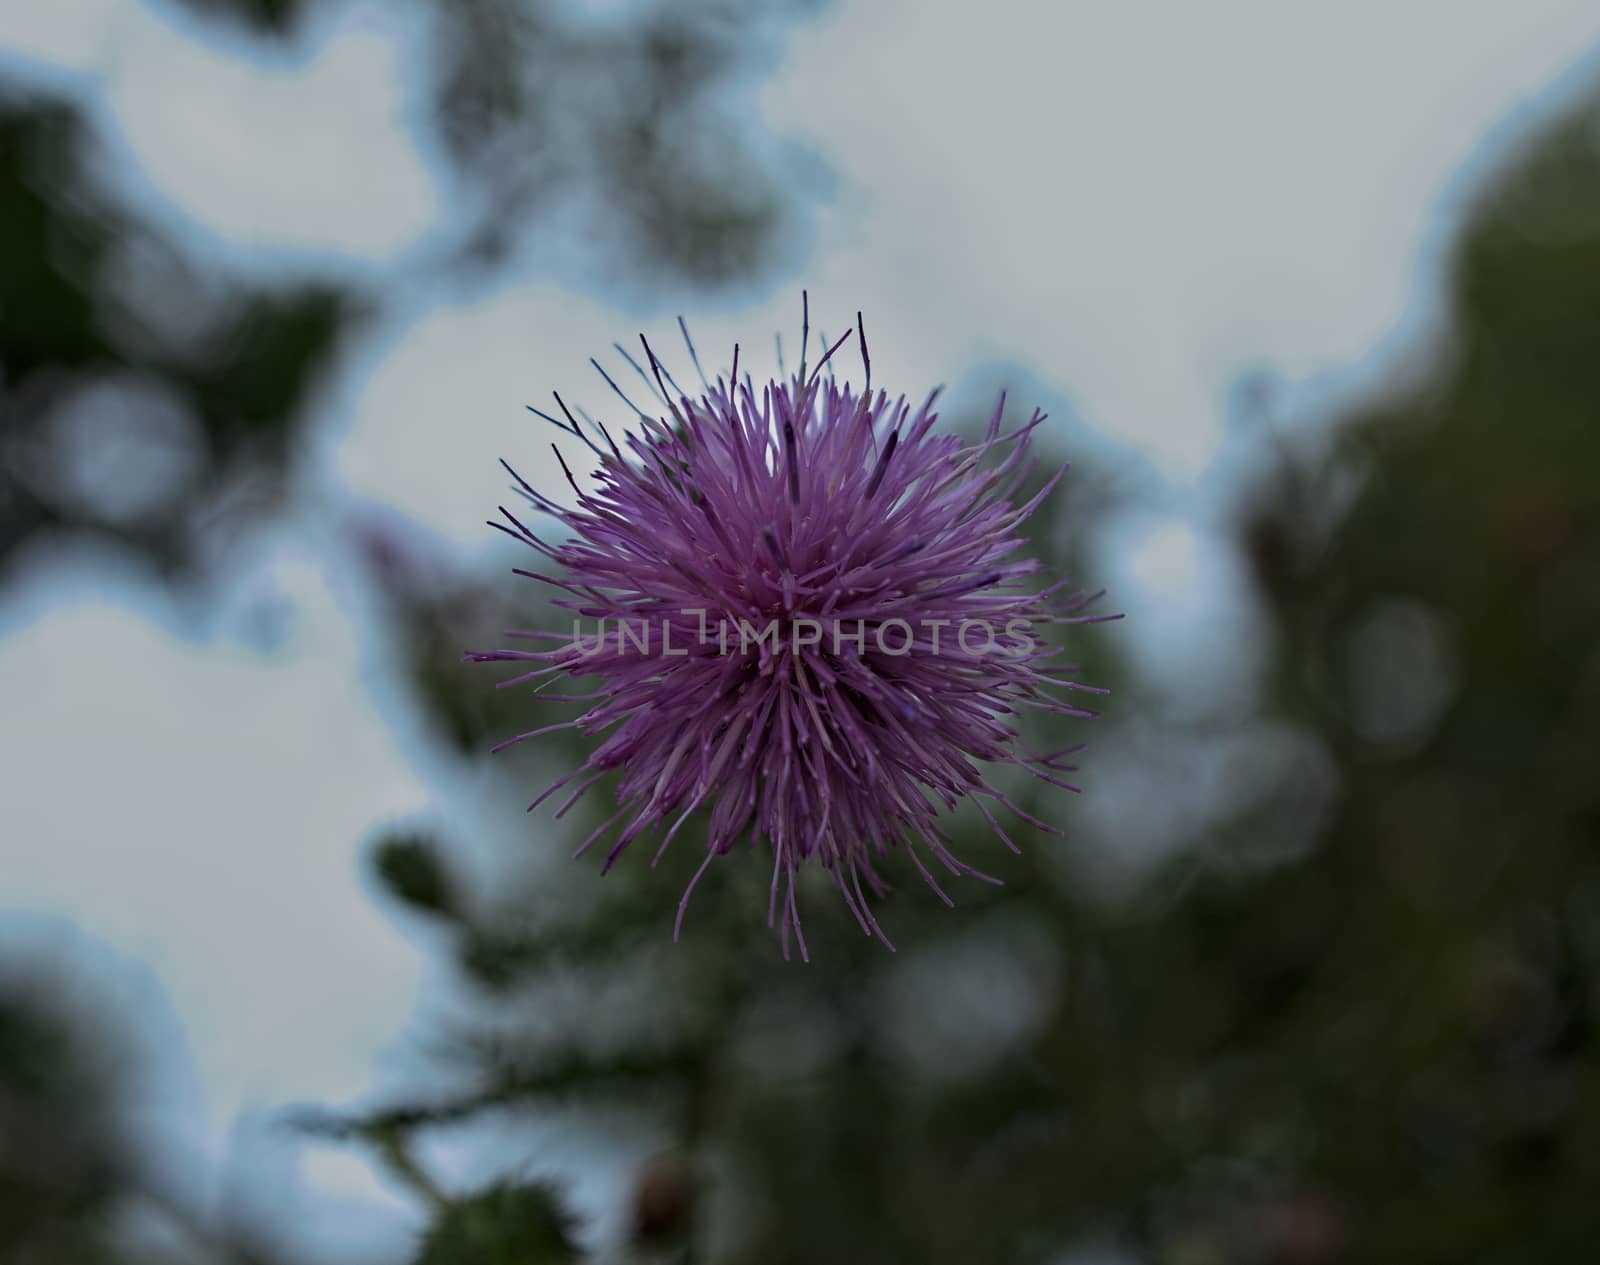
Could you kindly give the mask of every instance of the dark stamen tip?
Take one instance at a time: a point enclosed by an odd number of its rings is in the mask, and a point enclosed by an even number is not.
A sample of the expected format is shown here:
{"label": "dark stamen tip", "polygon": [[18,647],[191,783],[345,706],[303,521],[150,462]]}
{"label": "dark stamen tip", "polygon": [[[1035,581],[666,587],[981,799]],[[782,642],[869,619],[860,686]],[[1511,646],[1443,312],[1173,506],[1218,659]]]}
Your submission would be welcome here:
{"label": "dark stamen tip", "polygon": [[794,427],[792,421],[784,421],[784,434],[789,497],[792,503],[797,503],[799,499],[799,474]]}
{"label": "dark stamen tip", "polygon": [[899,435],[899,431],[892,431],[877,464],[868,486],[866,494],[868,500],[874,496],[886,472],[888,465],[897,445]]}
{"label": "dark stamen tip", "polygon": [[779,566],[786,571],[790,569],[789,563],[775,532],[772,527],[763,529],[763,539]]}

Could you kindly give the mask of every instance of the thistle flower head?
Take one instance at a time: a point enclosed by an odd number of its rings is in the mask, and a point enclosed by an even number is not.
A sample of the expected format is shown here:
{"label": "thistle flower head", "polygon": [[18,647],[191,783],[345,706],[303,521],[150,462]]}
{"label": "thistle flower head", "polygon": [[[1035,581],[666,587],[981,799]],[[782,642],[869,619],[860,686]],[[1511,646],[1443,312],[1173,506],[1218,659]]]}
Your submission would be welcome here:
{"label": "thistle flower head", "polygon": [[[599,678],[587,712],[560,726],[605,736],[580,767],[557,781],[533,805],[576,781],[562,813],[608,772],[619,771],[615,814],[577,848],[608,838],[607,870],[636,839],[650,837],[658,860],[698,810],[705,810],[704,859],[680,902],[675,937],[695,883],[711,863],[743,843],[771,854],[768,922],[806,953],[794,883],[803,865],[826,870],[864,931],[889,943],[868,899],[887,890],[878,868],[901,852],[943,902],[953,904],[932,871],[999,882],[955,855],[937,817],[969,798],[1005,845],[1016,850],[991,805],[1055,834],[986,780],[980,764],[1013,764],[1064,790],[1067,751],[1038,755],[1021,747],[1014,721],[1023,707],[1069,716],[1094,715],[1051,691],[1090,689],[1049,670],[1043,627],[1112,617],[1082,613],[1094,597],[1037,582],[1038,562],[1020,557],[1020,529],[1065,471],[1023,502],[1018,496],[1037,467],[1028,447],[1044,413],[1007,428],[1003,394],[977,443],[938,428],[937,389],[918,407],[873,390],[862,322],[808,366],[809,313],[797,372],[757,388],[747,373],[707,381],[686,330],[683,335],[702,393],[685,393],[642,338],[645,367],[618,347],[650,392],[654,412],[636,406],[598,363],[594,365],[634,417],[620,437],[579,410],[587,430],[557,394],[558,417],[540,412],[596,461],[592,490],[581,489],[557,446],[577,507],[565,508],[515,476],[520,494],[565,533],[547,542],[506,509],[496,527],[541,553],[545,565],[522,573],[554,586],[575,618],[572,634],[525,633],[557,642],[551,650],[474,652],[468,659],[525,663],[515,682],[558,676]],[[866,379],[860,392],[834,378],[831,358],[854,334]],[[551,731],[518,734],[502,747]]]}

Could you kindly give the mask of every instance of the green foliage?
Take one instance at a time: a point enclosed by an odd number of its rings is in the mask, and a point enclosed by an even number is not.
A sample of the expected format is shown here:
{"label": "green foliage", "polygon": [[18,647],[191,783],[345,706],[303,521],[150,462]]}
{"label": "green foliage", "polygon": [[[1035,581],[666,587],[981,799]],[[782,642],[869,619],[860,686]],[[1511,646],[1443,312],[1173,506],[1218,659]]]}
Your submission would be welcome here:
{"label": "green foliage", "polygon": [[75,1241],[86,1246],[99,1236],[79,1223],[95,1219],[116,1189],[111,1141],[106,1137],[106,1111],[114,1093],[109,1068],[97,1064],[70,1016],[27,983],[8,979],[0,987],[0,1242],[29,1253]]}
{"label": "green foliage", "polygon": [[[292,33],[304,14],[319,6],[319,0],[180,0],[184,5],[203,15],[230,20],[269,35],[284,36]],[[320,0],[320,8],[330,8],[326,0]]]}
{"label": "green foliage", "polygon": [[572,1222],[563,1210],[558,1195],[547,1187],[503,1185],[447,1207],[429,1231],[415,1265],[565,1265],[579,1258],[571,1240]]}
{"label": "green foliage", "polygon": [[797,261],[807,208],[825,185],[820,164],[791,146],[778,162],[768,157],[729,100],[750,68],[769,59],[785,26],[821,7],[817,0],[688,0],[643,5],[627,25],[575,22],[583,7],[560,0],[434,0],[442,22],[435,107],[445,151],[461,176],[484,195],[484,205],[462,236],[458,260],[469,267],[497,266],[521,246],[523,225],[532,217],[581,199],[587,218],[621,248],[607,283],[614,291],[648,296],[663,282],[745,286]]}
{"label": "green foliage", "polygon": [[[91,536],[175,578],[187,578],[205,557],[208,529],[240,530],[245,522],[279,505],[286,469],[304,421],[302,406],[370,307],[364,296],[326,283],[308,281],[265,287],[196,263],[152,225],[105,194],[95,174],[93,139],[78,109],[61,103],[0,97],[0,235],[7,244],[6,266],[0,269],[0,399],[7,421],[0,433],[0,580],[12,554],[48,535]],[[189,470],[131,524],[63,484],[62,471],[85,458],[62,418],[85,391],[115,389],[126,402],[158,393],[194,425],[188,440],[142,435],[139,408],[124,404],[121,429],[132,443],[177,442],[191,447]]]}
{"label": "green foliage", "polygon": [[[0,1265],[259,1265],[271,1262],[218,1228],[197,1226],[144,1167],[132,1146],[128,1122],[141,1106],[138,1077],[145,1064],[125,1015],[106,1014],[108,995],[97,991],[82,962],[63,938],[53,950],[0,961]],[[129,1213],[166,1218],[176,1233],[170,1246],[151,1241],[131,1246],[122,1231]]]}
{"label": "green foliage", "polygon": [[377,878],[392,895],[408,906],[426,913],[448,917],[456,910],[459,899],[454,881],[435,841],[424,836],[393,834],[380,840],[372,851],[372,865]]}

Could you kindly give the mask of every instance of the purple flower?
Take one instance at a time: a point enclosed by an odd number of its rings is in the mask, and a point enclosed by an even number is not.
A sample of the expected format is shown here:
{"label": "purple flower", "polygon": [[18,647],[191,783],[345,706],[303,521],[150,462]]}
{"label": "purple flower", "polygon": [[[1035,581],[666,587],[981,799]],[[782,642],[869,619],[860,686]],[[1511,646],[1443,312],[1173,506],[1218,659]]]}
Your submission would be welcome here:
{"label": "purple flower", "polygon": [[[1065,471],[1022,504],[1015,499],[1036,468],[1028,444],[1044,413],[1005,430],[1003,394],[977,444],[937,429],[936,389],[918,409],[873,390],[862,322],[807,369],[808,311],[799,369],[757,390],[747,373],[707,382],[685,328],[683,335],[703,390],[691,399],[641,339],[649,372],[622,352],[660,406],[656,415],[637,408],[596,362],[595,367],[635,415],[621,441],[579,409],[588,431],[556,395],[563,420],[540,414],[590,449],[597,463],[592,491],[583,491],[557,448],[578,508],[566,509],[516,477],[520,494],[565,533],[550,544],[501,507],[506,522],[491,524],[543,554],[548,566],[524,573],[562,590],[573,633],[509,633],[559,642],[553,650],[473,652],[468,659],[539,664],[506,685],[554,675],[593,676],[603,683],[577,719],[513,737],[503,747],[561,728],[608,734],[583,765],[548,788],[530,808],[578,780],[560,815],[609,771],[620,770],[616,813],[576,849],[613,834],[605,869],[637,838],[658,831],[657,860],[696,810],[707,810],[704,860],[680,900],[675,939],[693,887],[712,861],[745,840],[772,853],[768,925],[778,924],[786,957],[791,929],[806,956],[795,892],[796,871],[812,863],[828,872],[864,931],[889,943],[867,897],[888,890],[876,867],[900,850],[945,903],[953,904],[929,867],[999,883],[952,853],[938,814],[970,798],[997,835],[1016,852],[990,805],[1055,834],[986,782],[978,763],[1012,763],[1065,790],[1063,758],[1082,748],[1040,755],[1022,748],[1013,722],[1024,706],[1066,716],[1093,716],[1049,691],[1092,689],[1049,672],[1039,626],[1114,618],[1080,613],[1096,597],[1030,582],[1040,564],[1014,556],[1025,542],[1017,533]],[[860,394],[834,379],[830,359],[856,333],[866,382]]]}

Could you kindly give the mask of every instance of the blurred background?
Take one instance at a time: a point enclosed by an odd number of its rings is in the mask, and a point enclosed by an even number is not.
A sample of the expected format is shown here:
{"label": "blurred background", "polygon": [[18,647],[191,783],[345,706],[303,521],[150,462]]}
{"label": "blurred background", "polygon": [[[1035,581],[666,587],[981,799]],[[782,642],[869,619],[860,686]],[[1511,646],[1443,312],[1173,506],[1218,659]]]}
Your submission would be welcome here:
{"label": "blurred background", "polygon": [[[4,0],[0,24],[0,1263],[503,1264],[598,1262],[1177,1265],[1592,1261],[1600,1220],[1600,132],[1600,10],[1576,0],[1091,5],[832,0]],[[973,426],[999,391],[1051,412],[1046,445],[1075,469],[1033,534],[1036,552],[1130,617],[1065,637],[1087,680],[1114,687],[1103,718],[1036,739],[1088,743],[1077,798],[1040,784],[1015,788],[1067,841],[1020,829],[1014,858],[963,813],[952,829],[1006,888],[958,887],[952,912],[906,874],[879,914],[901,951],[867,941],[826,889],[806,901],[809,967],[778,956],[760,865],[713,868],[674,947],[670,926],[692,848],[661,867],[566,861],[605,801],[558,822],[525,804],[584,747],[556,737],[488,759],[493,742],[567,714],[458,661],[511,626],[560,627],[484,520],[506,495],[500,456],[550,489],[549,433],[523,409],[557,390],[611,416],[587,359],[644,331],[666,348],[686,315],[707,365],[775,368],[774,331],[796,339],[802,286],[824,333],[865,314],[878,384],[917,397],[946,381],[948,421]]]}

